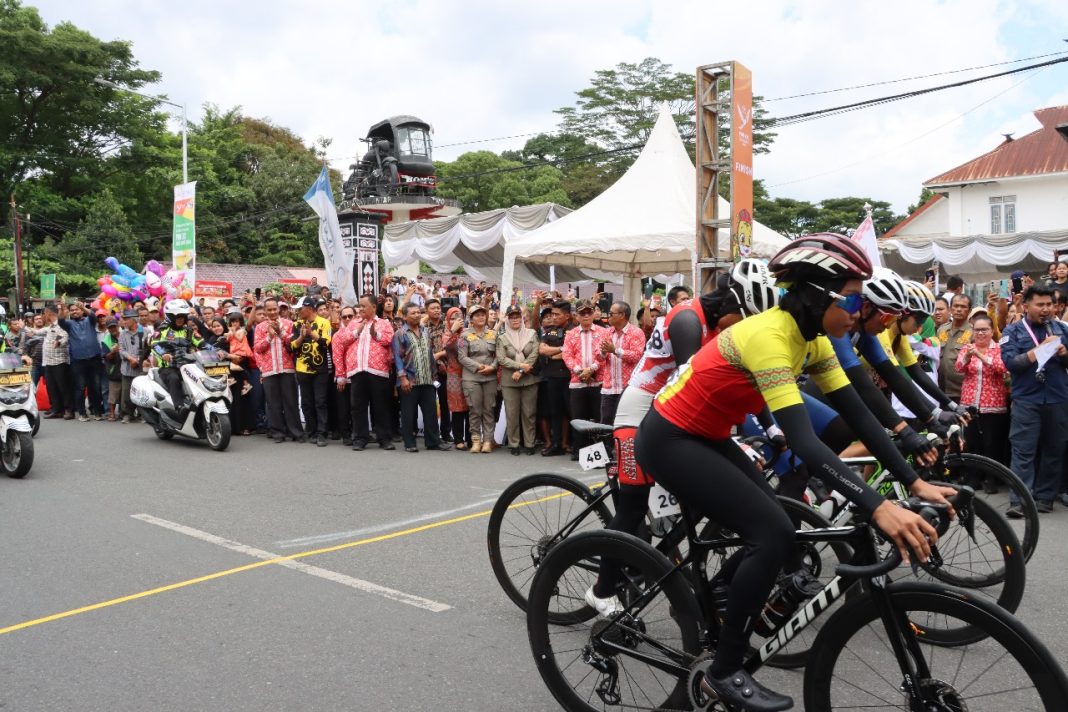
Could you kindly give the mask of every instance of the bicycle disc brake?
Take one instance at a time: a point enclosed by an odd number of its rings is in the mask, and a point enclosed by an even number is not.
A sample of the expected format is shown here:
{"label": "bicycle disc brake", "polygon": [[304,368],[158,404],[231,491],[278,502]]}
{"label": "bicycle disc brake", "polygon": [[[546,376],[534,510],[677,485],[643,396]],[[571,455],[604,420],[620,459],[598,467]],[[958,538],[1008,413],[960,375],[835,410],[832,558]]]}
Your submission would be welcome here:
{"label": "bicycle disc brake", "polygon": [[920,681],[918,687],[924,709],[933,712],[968,712],[968,707],[963,697],[952,685],[937,679],[929,678]]}

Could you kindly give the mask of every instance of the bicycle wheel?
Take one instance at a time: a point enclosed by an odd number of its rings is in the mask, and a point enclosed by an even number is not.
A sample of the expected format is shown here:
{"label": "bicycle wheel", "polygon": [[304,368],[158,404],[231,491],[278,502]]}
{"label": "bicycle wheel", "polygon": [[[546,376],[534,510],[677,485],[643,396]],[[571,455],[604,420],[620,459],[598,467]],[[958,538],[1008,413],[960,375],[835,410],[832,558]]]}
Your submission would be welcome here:
{"label": "bicycle wheel", "polygon": [[[1015,531],[1023,549],[1025,562],[1029,561],[1037,545],[1039,533],[1039,517],[1034,499],[1029,489],[1012,470],[997,461],[987,457],[971,453],[949,454],[945,459],[945,479],[954,484],[968,484],[974,487],[978,497],[984,500],[1005,517],[1012,504],[1010,497],[1018,500],[1022,518],[1007,520]],[[988,482],[995,484],[1000,491],[994,493],[985,493],[984,484]]]}
{"label": "bicycle wheel", "polygon": [[[590,712],[611,706],[621,709],[689,709],[686,687],[689,668],[700,651],[699,633],[701,617],[691,588],[681,573],[674,570],[669,561],[642,541],[623,532],[605,531],[579,533],[564,540],[547,555],[534,578],[527,615],[528,638],[540,675],[558,703],[569,712]],[[593,618],[564,626],[554,625],[552,613],[558,606],[570,611],[595,581],[601,558],[611,558],[623,568],[617,595],[629,609],[610,620]],[[638,597],[649,591],[649,600],[639,606]]]}
{"label": "bicycle wheel", "polygon": [[[1027,628],[1010,614],[968,592],[945,589],[934,585],[909,582],[892,584],[887,588],[894,609],[913,623],[919,621],[938,622],[938,627],[973,627],[985,631],[980,642],[950,649],[932,646],[923,634],[911,626],[903,632],[911,652],[907,663],[917,679],[912,682],[925,699],[921,709],[975,712],[1013,710],[1068,710],[1068,681],[1055,658]],[[821,655],[813,657],[804,674],[804,709],[811,712],[861,708],[914,710],[903,692],[907,687],[878,608],[867,595],[849,601],[827,621],[816,641]]]}
{"label": "bicycle wheel", "polygon": [[487,544],[492,569],[503,590],[520,609],[526,610],[529,587],[539,564],[552,546],[558,533],[573,519],[582,515],[582,520],[576,524],[575,531],[604,528],[612,516],[604,501],[594,504],[589,512],[583,512],[599,497],[579,481],[563,475],[545,473],[525,476],[506,488],[493,507],[488,523]]}

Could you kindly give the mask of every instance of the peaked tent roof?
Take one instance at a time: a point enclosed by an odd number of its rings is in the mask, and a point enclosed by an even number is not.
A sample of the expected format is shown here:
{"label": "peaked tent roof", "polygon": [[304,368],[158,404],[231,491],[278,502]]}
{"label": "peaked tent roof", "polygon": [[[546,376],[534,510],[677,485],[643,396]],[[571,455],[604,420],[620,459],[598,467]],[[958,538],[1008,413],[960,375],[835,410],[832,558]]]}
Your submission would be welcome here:
{"label": "peaked tent roof", "polygon": [[1033,112],[1042,127],[1016,140],[1008,139],[991,151],[925,182],[924,186],[934,186],[990,180],[999,178],[1068,172],[1068,132],[1063,128],[1068,122],[1068,105],[1040,109]]}
{"label": "peaked tent roof", "polygon": [[[632,277],[691,272],[696,245],[696,172],[666,104],[661,110],[647,142],[637,160],[619,180],[583,207],[518,239],[509,242],[505,248],[503,289],[510,288],[511,272],[517,259],[527,262],[546,263],[621,274]],[[785,237],[754,221],[753,252],[774,252],[788,241]],[[721,213],[729,214],[726,201],[720,201]]]}

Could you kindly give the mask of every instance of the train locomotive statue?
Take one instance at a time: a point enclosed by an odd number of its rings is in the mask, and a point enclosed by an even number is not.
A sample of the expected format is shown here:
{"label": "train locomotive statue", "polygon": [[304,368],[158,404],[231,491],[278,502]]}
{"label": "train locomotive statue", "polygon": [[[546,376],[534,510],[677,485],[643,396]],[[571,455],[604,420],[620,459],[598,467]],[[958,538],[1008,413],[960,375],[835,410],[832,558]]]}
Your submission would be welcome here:
{"label": "train locomotive statue", "polygon": [[364,141],[369,148],[358,162],[350,165],[352,172],[343,184],[343,199],[347,205],[361,205],[367,202],[388,202],[393,198],[405,196],[432,198],[436,184],[435,168],[432,159],[431,128],[429,124],[412,115],[397,115],[381,121],[371,126]]}

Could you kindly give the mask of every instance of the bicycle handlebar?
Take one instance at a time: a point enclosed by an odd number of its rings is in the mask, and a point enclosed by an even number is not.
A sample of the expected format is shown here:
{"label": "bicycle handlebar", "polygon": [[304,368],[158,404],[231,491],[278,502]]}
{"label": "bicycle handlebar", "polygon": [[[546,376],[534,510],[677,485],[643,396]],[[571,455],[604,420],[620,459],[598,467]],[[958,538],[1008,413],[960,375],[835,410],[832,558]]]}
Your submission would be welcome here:
{"label": "bicycle handlebar", "polygon": [[[895,545],[888,557],[879,562],[868,565],[839,564],[836,568],[836,575],[849,578],[873,578],[887,574],[902,563],[902,556]],[[942,534],[948,527],[948,506],[923,501],[916,498],[909,498],[902,505],[923,517]],[[957,511],[959,516],[968,518],[963,524],[971,532],[971,519],[974,515],[971,506],[975,489],[965,486],[960,488],[957,495],[947,498]],[[910,546],[909,550],[915,566],[915,557]]]}

